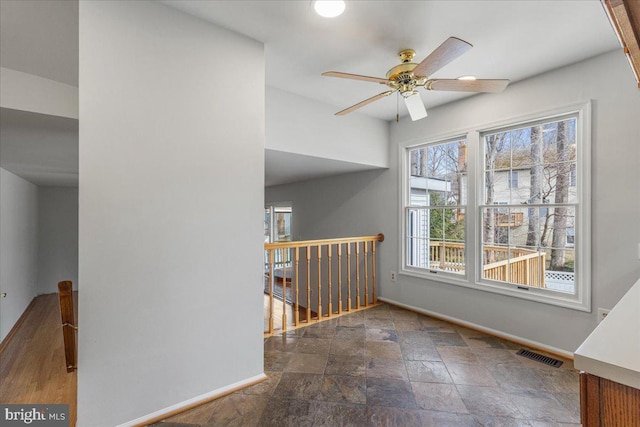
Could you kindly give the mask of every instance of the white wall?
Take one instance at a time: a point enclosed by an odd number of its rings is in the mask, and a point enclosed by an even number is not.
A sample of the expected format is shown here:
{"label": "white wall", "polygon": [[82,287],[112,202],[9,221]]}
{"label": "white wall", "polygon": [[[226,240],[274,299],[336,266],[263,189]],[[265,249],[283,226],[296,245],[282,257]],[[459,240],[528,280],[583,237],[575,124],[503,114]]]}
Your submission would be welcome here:
{"label": "white wall", "polygon": [[78,88],[73,86],[19,71],[1,67],[0,72],[0,107],[77,119],[78,115]]}
{"label": "white wall", "polygon": [[[294,227],[302,239],[376,232],[383,232],[387,238],[380,245],[380,295],[395,301],[470,322],[567,351],[574,351],[597,324],[596,309],[600,307],[611,308],[640,276],[640,262],[638,258],[638,237],[640,233],[640,201],[637,196],[640,185],[640,92],[636,89],[632,74],[622,53],[616,51],[511,85],[503,94],[477,96],[430,110],[429,118],[416,122],[405,119],[399,124],[390,124],[390,170],[382,172],[368,172],[268,189],[266,198],[273,200],[292,200],[294,209]],[[530,114],[593,99],[592,136],[592,301],[593,313],[588,313],[401,275],[394,284],[388,280],[390,270],[399,271],[398,258],[401,241],[399,237],[399,196],[398,145],[417,142],[468,129],[476,125]],[[309,220],[300,219],[306,214],[312,215]]]}
{"label": "white wall", "polygon": [[67,187],[38,187],[38,282],[37,294],[57,293],[57,283],[63,280],[71,280],[76,291],[78,287],[78,189]]}
{"label": "white wall", "polygon": [[38,233],[37,211],[38,207],[38,188],[34,185],[15,175],[5,170],[0,168],[0,292],[8,294],[6,298],[0,299],[0,342],[4,339],[36,294]]}
{"label": "white wall", "polygon": [[[80,3],[80,105],[79,279],[81,283],[79,314],[78,426],[110,426],[147,419],[179,404],[237,383],[260,377],[263,371],[262,318],[262,231],[264,172],[264,45],[154,2],[101,1]],[[229,82],[229,58],[242,58],[242,67],[233,70],[233,82]]]}
{"label": "white wall", "polygon": [[269,149],[312,156],[380,167],[388,167],[388,123],[382,120],[355,113],[347,116],[334,116],[338,108],[312,100],[272,87],[266,87],[266,147]]}

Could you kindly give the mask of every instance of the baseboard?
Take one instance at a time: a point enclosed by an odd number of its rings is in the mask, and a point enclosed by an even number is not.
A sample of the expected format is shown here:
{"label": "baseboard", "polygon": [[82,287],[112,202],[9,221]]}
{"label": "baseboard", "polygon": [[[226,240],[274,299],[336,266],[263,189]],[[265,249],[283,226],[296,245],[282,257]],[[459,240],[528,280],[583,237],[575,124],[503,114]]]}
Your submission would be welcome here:
{"label": "baseboard", "polygon": [[230,394],[242,389],[259,383],[267,379],[266,375],[263,373],[255,376],[189,399],[171,406],[154,412],[136,419],[119,425],[118,427],[140,427],[149,425],[191,409],[214,400]]}
{"label": "baseboard", "polygon": [[7,335],[0,344],[0,355],[2,354],[20,327],[24,322],[28,316],[34,305],[37,297],[34,297],[29,304],[25,309],[14,325]]}
{"label": "baseboard", "polygon": [[573,353],[551,346],[531,340],[520,337],[470,322],[435,312],[412,306],[405,304],[386,298],[378,297],[378,300],[383,301],[389,304],[404,308],[408,310],[423,314],[455,324],[492,335],[512,342],[526,346],[533,349],[544,351],[553,355],[559,356],[566,359],[573,360]]}

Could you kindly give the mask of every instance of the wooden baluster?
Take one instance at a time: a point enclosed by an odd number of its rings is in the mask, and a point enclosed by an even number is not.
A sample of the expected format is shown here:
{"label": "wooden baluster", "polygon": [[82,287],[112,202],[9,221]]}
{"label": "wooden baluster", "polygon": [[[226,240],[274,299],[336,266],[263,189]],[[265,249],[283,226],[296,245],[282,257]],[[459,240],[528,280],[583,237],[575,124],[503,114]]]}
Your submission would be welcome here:
{"label": "wooden baluster", "polygon": [[310,324],[311,316],[311,292],[310,269],[310,256],[311,258],[310,246],[306,246],[306,256],[307,278],[306,282],[307,286],[307,295],[306,316],[306,322]]}
{"label": "wooden baluster", "polygon": [[318,304],[317,321],[319,321],[322,316],[321,291],[321,260],[322,256],[321,245],[317,245],[317,268],[318,290],[317,288],[318,294]]}
{"label": "wooden baluster", "polygon": [[338,313],[343,313],[342,294],[341,290],[342,284],[341,277],[342,273],[341,266],[342,248],[342,244],[338,242],[337,248],[338,264],[338,268],[337,272],[338,276]]}
{"label": "wooden baluster", "polygon": [[294,311],[295,309],[294,318],[294,326],[298,326],[300,320],[299,317],[299,298],[298,300],[299,292],[299,247],[295,247],[295,260],[294,258],[295,265],[295,302]]}
{"label": "wooden baluster", "polygon": [[76,365],[77,353],[77,345],[76,330],[77,330],[74,311],[72,281],[62,281],[58,283],[58,294],[62,324],[63,342],[66,366],[66,371],[71,372],[77,369]]}
{"label": "wooden baluster", "polygon": [[371,263],[372,267],[372,292],[373,304],[377,304],[376,283],[376,273],[375,269],[376,259],[376,241],[372,242],[372,259]]}
{"label": "wooden baluster", "polygon": [[[283,264],[283,272],[282,287],[283,291],[282,306],[283,306],[282,313],[282,331],[286,331],[287,323],[286,308],[287,310],[287,265],[286,267],[287,262],[288,248],[281,248]],[[286,250],[287,255],[284,254]]]}
{"label": "wooden baluster", "polygon": [[348,311],[351,311],[352,307],[351,292],[351,243],[346,243],[347,251],[347,307]]}
{"label": "wooden baluster", "polygon": [[441,242],[440,245],[440,269],[444,269],[445,263],[445,247],[444,242]]}
{"label": "wooden baluster", "polygon": [[269,272],[270,270],[269,279],[269,292],[270,296],[269,319],[269,333],[272,334],[273,332],[273,326],[274,318],[273,320],[274,308],[274,297],[273,293],[274,281],[274,248],[269,251]]}
{"label": "wooden baluster", "polygon": [[364,241],[363,243],[364,251],[364,265],[363,263],[364,269],[364,307],[368,306],[369,302],[368,278],[368,242]]}
{"label": "wooden baluster", "polygon": [[355,242],[356,254],[356,308],[360,308],[361,307],[360,296],[360,286],[359,261],[360,247],[359,242]]}
{"label": "wooden baluster", "polygon": [[328,310],[327,316],[330,317],[332,316],[332,276],[331,274],[332,266],[331,262],[332,258],[332,245],[328,243],[327,248],[328,270],[328,300],[327,304]]}

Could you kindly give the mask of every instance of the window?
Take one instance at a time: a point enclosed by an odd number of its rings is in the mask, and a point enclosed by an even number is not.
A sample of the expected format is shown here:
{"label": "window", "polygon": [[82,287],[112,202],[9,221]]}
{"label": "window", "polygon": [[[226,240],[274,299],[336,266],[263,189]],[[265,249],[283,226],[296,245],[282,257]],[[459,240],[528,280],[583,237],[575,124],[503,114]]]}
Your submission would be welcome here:
{"label": "window", "polygon": [[531,117],[513,124],[508,122],[485,130],[470,131],[466,136],[430,142],[404,148],[403,213],[402,231],[404,236],[401,273],[491,292],[499,293],[586,311],[590,310],[589,233],[590,192],[588,179],[590,143],[590,103],[552,112],[545,118]]}
{"label": "window", "polygon": [[575,187],[576,185],[577,176],[576,175],[576,169],[574,165],[572,165],[570,173],[570,185],[571,187]]}
{"label": "window", "polygon": [[[568,228],[574,228],[578,199],[576,193],[570,191],[570,173],[577,165],[576,118],[572,116],[558,120],[537,122],[516,128],[501,129],[483,134],[485,158],[483,168],[486,181],[484,199],[480,206],[482,214],[482,279],[573,294],[575,279],[574,268],[575,250],[567,245]],[[505,169],[511,171],[509,189],[498,186],[494,177]],[[510,216],[519,216],[521,221],[503,221],[504,204],[499,209],[495,205],[494,199],[508,200],[507,208]],[[514,181],[515,168],[528,179],[519,186]],[[562,283],[557,283],[555,272],[564,272]],[[524,210],[523,204],[529,205]]]}
{"label": "window", "polygon": [[568,246],[573,246],[575,243],[575,228],[573,227],[568,227],[567,229],[566,242]]}
{"label": "window", "polygon": [[518,171],[510,171],[509,174],[509,188],[518,188]]}
{"label": "window", "polygon": [[409,151],[409,173],[406,198],[408,203],[405,210],[406,226],[406,266],[420,270],[440,271],[459,275],[465,273],[465,220],[467,183],[466,140],[455,140],[413,147]]}

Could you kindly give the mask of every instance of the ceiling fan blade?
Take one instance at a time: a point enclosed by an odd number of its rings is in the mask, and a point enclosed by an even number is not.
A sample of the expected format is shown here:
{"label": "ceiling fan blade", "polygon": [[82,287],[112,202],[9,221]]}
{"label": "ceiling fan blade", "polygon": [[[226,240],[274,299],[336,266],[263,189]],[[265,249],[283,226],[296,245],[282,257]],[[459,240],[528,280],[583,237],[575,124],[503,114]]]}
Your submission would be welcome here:
{"label": "ceiling fan blade", "polygon": [[406,105],[413,122],[419,120],[427,116],[427,113],[423,102],[419,94],[417,92],[410,96],[404,98]]}
{"label": "ceiling fan blade", "polygon": [[395,92],[393,89],[388,91],[384,92],[374,96],[354,105],[335,114],[336,115],[345,115],[349,113],[367,105],[377,100],[387,96]]}
{"label": "ceiling fan blade", "polygon": [[472,45],[465,41],[454,37],[450,37],[413,69],[413,74],[416,76],[424,76],[428,77],[472,48]]}
{"label": "ceiling fan blade", "polygon": [[373,77],[347,73],[332,71],[322,73],[322,76],[326,76],[351,79],[366,81],[377,83],[386,84],[389,80],[384,78]]}
{"label": "ceiling fan blade", "polygon": [[426,90],[447,91],[485,92],[491,92],[495,93],[503,91],[509,83],[509,80],[505,79],[486,79],[470,80],[448,79],[436,79],[429,82],[425,85]]}

